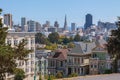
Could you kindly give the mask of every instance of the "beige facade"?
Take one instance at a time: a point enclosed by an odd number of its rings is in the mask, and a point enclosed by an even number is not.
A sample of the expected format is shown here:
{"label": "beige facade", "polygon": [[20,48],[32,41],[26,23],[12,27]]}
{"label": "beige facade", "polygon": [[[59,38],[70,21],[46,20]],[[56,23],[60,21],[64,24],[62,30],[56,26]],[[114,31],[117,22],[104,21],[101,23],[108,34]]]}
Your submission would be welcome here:
{"label": "beige facade", "polygon": [[[25,46],[27,49],[31,49],[34,51],[28,55],[27,58],[29,60],[25,61],[17,61],[19,60],[16,61],[17,65],[17,67],[23,69],[25,73],[25,77],[26,76],[24,80],[34,80],[35,72],[34,74],[35,70],[35,33],[31,32],[9,32],[7,36],[6,41],[7,44],[11,44],[12,48],[13,47],[18,44],[19,44],[19,43],[22,39],[26,39],[27,41],[27,45]],[[14,76],[14,75],[7,74],[6,79],[7,80],[13,80]]]}
{"label": "beige facade", "polygon": [[67,70],[68,68],[67,73],[69,75],[72,73],[77,73],[79,75],[84,75],[90,73],[88,72],[89,68],[89,60],[90,54],[68,54],[67,65]]}

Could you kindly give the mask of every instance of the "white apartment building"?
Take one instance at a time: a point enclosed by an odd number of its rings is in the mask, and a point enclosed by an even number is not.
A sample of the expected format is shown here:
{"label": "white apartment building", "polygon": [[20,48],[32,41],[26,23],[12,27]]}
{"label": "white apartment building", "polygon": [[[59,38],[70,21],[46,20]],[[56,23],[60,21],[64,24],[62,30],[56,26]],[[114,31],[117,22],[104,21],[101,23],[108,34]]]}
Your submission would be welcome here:
{"label": "white apartment building", "polygon": [[[25,73],[25,79],[23,80],[34,80],[35,72],[35,66],[36,68],[35,63],[35,33],[33,32],[9,32],[7,36],[6,41],[7,44],[11,44],[12,48],[13,47],[17,44],[19,44],[19,43],[22,39],[26,39],[27,41],[27,45],[25,46],[27,49],[31,49],[34,51],[28,55],[27,58],[29,60],[25,61],[16,61],[17,65],[18,63],[17,67],[23,69]],[[14,80],[14,75],[7,74],[6,79],[7,80]],[[36,80],[39,80],[37,78],[39,77],[37,77]]]}

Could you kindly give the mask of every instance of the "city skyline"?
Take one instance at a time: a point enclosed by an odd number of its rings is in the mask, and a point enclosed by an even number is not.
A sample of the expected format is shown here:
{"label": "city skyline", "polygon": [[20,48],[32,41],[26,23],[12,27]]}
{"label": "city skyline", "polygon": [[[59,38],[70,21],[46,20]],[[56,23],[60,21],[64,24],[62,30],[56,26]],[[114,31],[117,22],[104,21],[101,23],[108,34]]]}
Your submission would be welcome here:
{"label": "city skyline", "polygon": [[78,25],[76,26],[84,26],[85,22],[85,16],[88,12],[89,13],[93,15],[93,23],[95,24],[100,20],[106,22],[115,22],[117,19],[117,15],[118,17],[120,13],[119,8],[119,3],[120,1],[118,0],[111,1],[107,0],[102,0],[98,1],[94,0],[87,1],[89,0],[75,0],[77,1],[71,0],[38,0],[34,1],[28,0],[30,1],[24,0],[17,1],[11,0],[1,0],[0,3],[1,6],[0,7],[1,8],[3,9],[3,14],[7,13],[11,13],[13,16],[13,20],[15,24],[20,24],[21,17],[26,17],[28,21],[29,20],[32,20],[40,22],[42,24],[44,24],[46,20],[50,21],[52,26],[56,20],[60,25],[60,27],[63,27],[64,25],[64,19],[65,13],[67,16],[67,23],[69,27],[73,21],[74,22]]}

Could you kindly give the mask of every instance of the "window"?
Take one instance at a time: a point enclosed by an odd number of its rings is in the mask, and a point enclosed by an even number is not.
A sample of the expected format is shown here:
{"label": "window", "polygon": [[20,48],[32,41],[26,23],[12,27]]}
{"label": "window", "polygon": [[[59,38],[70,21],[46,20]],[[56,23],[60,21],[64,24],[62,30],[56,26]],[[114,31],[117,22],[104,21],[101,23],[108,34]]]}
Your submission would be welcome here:
{"label": "window", "polygon": [[29,61],[28,62],[27,60],[26,65],[29,65]]}
{"label": "window", "polygon": [[74,61],[75,65],[77,62],[77,58],[75,56]]}
{"label": "window", "polygon": [[26,72],[29,72],[29,68],[26,68]]}
{"label": "window", "polygon": [[34,44],[34,39],[31,39],[31,44]]}
{"label": "window", "polygon": [[34,51],[34,47],[30,47],[32,48],[30,49]]}
{"label": "window", "polygon": [[21,60],[19,63],[19,66],[21,66]]}
{"label": "window", "polygon": [[93,68],[93,65],[91,65],[91,68]]}
{"label": "window", "polygon": [[34,58],[34,54],[31,54],[31,58]]}
{"label": "window", "polygon": [[24,65],[24,61],[22,61],[22,65]]}
{"label": "window", "polygon": [[31,61],[31,64],[34,64],[34,61]]}
{"label": "window", "polygon": [[28,53],[27,58],[29,58],[29,54]]}
{"label": "window", "polygon": [[26,44],[29,44],[29,42],[26,38]]}
{"label": "window", "polygon": [[7,42],[7,44],[11,44],[11,40],[8,39]]}
{"label": "window", "polygon": [[80,58],[78,58],[78,64],[80,64]]}
{"label": "window", "polygon": [[35,71],[34,70],[34,68],[31,68],[31,72]]}
{"label": "window", "polygon": [[15,39],[14,41],[14,45],[17,45],[18,44],[18,40]]}
{"label": "window", "polygon": [[94,52],[93,57],[94,58],[98,57],[97,56]]}
{"label": "window", "polygon": [[46,65],[46,59],[44,62],[44,65]]}
{"label": "window", "polygon": [[82,56],[81,58],[81,62],[83,65],[84,62]]}
{"label": "window", "polygon": [[63,67],[63,61],[60,61],[60,66]]}
{"label": "window", "polygon": [[71,64],[72,64],[72,58],[70,56],[68,59],[68,63]]}
{"label": "window", "polygon": [[94,68],[97,68],[97,65],[94,65]]}

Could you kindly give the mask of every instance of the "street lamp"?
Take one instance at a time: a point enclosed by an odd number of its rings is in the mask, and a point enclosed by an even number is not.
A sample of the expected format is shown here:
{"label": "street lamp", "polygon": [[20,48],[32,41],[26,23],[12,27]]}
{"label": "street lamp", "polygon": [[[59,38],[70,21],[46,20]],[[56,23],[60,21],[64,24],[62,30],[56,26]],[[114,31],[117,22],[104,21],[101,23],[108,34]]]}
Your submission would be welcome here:
{"label": "street lamp", "polygon": [[52,80],[50,78],[50,70],[48,73],[49,76],[48,80]]}

